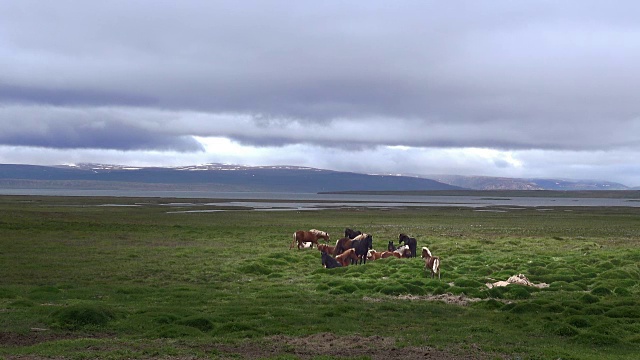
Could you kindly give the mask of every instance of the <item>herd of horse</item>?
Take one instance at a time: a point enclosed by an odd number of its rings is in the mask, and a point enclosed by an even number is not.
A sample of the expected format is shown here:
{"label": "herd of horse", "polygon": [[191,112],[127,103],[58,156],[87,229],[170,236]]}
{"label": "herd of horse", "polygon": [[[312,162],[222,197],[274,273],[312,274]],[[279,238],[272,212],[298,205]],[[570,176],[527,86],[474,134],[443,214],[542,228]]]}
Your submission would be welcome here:
{"label": "herd of horse", "polygon": [[[390,257],[403,258],[417,258],[417,239],[401,233],[398,238],[398,247],[390,240],[386,251],[377,251],[373,249],[373,235],[346,228],[343,237],[337,240],[334,246],[326,244],[331,236],[326,232],[314,229],[308,231],[298,230],[293,235],[293,241],[289,249],[293,248],[297,244],[297,248],[313,248],[314,243],[321,254],[322,266],[326,268],[333,268],[361,264],[366,264],[367,260],[371,261]],[[425,270],[430,270],[432,279],[437,275],[440,280],[440,258],[433,255],[427,247],[423,247],[421,256],[425,263]],[[322,239],[326,243],[320,243],[318,239]]]}

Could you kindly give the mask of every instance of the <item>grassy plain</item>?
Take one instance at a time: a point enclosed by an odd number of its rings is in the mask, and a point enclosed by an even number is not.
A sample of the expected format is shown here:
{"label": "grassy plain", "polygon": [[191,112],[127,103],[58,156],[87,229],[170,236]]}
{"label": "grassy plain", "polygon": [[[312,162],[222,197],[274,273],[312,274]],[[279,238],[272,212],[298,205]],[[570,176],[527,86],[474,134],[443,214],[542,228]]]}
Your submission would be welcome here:
{"label": "grassy plain", "polygon": [[[355,336],[372,341],[392,341],[394,349],[432,349],[461,357],[539,359],[636,359],[640,353],[640,208],[512,208],[495,212],[453,207],[380,210],[359,208],[312,211],[255,211],[237,210],[202,213],[169,213],[177,209],[190,209],[189,200],[149,198],[96,198],[1,196],[0,201],[0,358],[235,358],[242,356],[287,359],[305,358],[330,359],[338,355],[321,351],[303,356],[284,339],[306,339],[328,333],[337,338]],[[336,241],[346,226],[373,234],[374,248],[383,249],[403,231],[442,258],[442,280],[427,278],[420,259],[388,259],[340,269],[322,269],[318,250],[288,250],[294,230],[316,228],[328,231]],[[522,272],[532,281],[551,285],[543,289],[513,285],[489,290],[484,283],[502,280]],[[476,300],[464,306],[426,299],[443,293]],[[198,210],[217,209],[214,205],[198,206]],[[357,358],[377,358],[374,352]],[[258,349],[250,354],[240,349]]]}

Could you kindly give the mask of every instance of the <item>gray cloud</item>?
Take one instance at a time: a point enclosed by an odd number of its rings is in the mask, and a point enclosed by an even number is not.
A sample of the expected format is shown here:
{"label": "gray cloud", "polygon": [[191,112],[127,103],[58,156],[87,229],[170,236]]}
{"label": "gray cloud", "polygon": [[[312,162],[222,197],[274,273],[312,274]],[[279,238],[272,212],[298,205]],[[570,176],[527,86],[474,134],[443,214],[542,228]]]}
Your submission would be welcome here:
{"label": "gray cloud", "polygon": [[[183,1],[175,4],[146,1],[116,1],[102,2],[9,0],[0,3],[0,122],[8,130],[0,133],[0,144],[39,147],[202,151],[202,146],[194,137],[227,137],[243,144],[266,148],[305,144],[364,156],[359,150],[399,145],[427,149],[481,148],[528,151],[568,151],[575,159],[578,152],[638,152],[640,148],[640,67],[640,26],[636,18],[640,5],[632,1],[617,2],[615,6],[597,1],[542,2],[538,1],[369,2],[361,4],[332,1],[313,3],[282,1]],[[497,161],[491,166],[509,168],[509,163]]]}
{"label": "gray cloud", "polygon": [[140,150],[145,149],[182,151],[186,152],[203,151],[202,145],[191,136],[183,134],[169,133],[164,132],[163,123],[167,120],[157,117],[152,119],[143,113],[129,113],[102,108],[63,108],[47,106],[32,107],[23,105],[0,107],[0,122],[5,126],[0,135],[0,143],[7,145],[68,149],[81,148],[131,150]]}

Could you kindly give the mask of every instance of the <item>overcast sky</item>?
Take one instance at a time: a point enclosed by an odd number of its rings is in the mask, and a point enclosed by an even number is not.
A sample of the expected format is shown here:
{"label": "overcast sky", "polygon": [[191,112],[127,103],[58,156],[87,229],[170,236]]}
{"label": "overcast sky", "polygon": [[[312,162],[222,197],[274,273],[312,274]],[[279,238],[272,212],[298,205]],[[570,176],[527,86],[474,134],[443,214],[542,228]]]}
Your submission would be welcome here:
{"label": "overcast sky", "polygon": [[373,173],[451,174],[520,177],[543,177],[608,180],[639,187],[640,181],[640,1],[361,1],[84,1],[52,1],[0,0],[0,163],[55,164],[90,162],[144,166],[167,165],[191,165],[214,162],[254,165],[295,165]]}

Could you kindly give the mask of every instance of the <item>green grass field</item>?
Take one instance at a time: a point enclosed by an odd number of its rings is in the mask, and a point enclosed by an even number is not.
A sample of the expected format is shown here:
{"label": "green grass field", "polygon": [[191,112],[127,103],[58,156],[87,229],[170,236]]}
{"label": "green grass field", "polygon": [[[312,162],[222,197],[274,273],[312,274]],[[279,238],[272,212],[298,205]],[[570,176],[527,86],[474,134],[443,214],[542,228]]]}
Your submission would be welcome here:
{"label": "green grass field", "polygon": [[[0,358],[224,358],[331,359],[340,357],[310,343],[312,351],[302,357],[293,344],[296,339],[311,339],[325,333],[337,338],[393,342],[394,351],[430,349],[455,356],[518,359],[637,359],[640,353],[640,208],[592,208],[514,209],[504,212],[475,211],[470,208],[353,209],[313,211],[229,211],[202,213],[168,213],[182,207],[165,205],[180,200],[149,198],[96,198],[4,196],[0,199]],[[347,227],[373,234],[374,249],[383,249],[402,232],[418,238],[418,246],[427,246],[442,259],[442,280],[427,277],[421,259],[387,259],[339,269],[323,269],[318,250],[289,250],[294,230],[315,228],[327,231],[335,242]],[[532,281],[551,285],[543,289],[514,285],[490,289],[484,283],[502,280],[522,272]],[[466,306],[430,300],[446,293],[453,298],[472,299]],[[349,358],[380,358],[355,351]]]}

